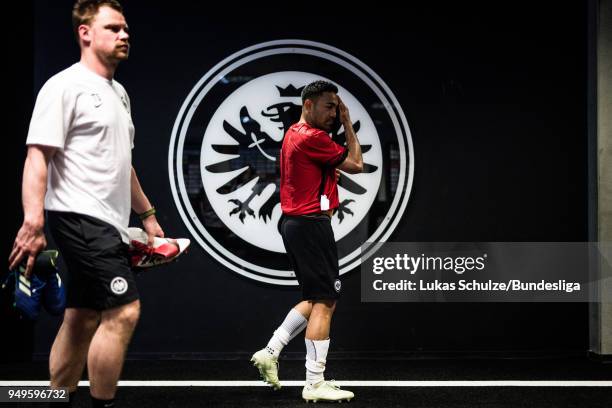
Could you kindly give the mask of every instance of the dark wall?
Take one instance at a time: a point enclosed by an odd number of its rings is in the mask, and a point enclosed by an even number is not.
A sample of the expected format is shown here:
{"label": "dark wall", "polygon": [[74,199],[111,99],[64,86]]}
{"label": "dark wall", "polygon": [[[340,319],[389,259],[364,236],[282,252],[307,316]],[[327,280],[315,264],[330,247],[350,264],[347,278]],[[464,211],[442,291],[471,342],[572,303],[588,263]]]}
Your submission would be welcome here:
{"label": "dark wall", "polygon": [[[126,2],[126,15],[133,35],[131,60],[121,65],[116,76],[130,94],[136,131],[135,167],[168,235],[190,236],[173,203],[167,171],[168,148],[172,127],[181,104],[195,83],[216,63],[244,47],[269,40],[295,38],[324,42],[356,56],[382,77],[397,97],[410,123],[416,159],[414,185],[408,207],[391,241],[587,241],[586,4],[577,1],[546,6],[523,3],[481,7],[465,5],[407,6],[407,11],[383,6],[374,11],[364,8],[309,10],[306,4],[299,11],[270,5],[256,8],[230,4],[226,9],[210,9],[202,3],[182,2],[180,8],[169,9],[147,2]],[[410,352],[467,351],[585,351],[588,345],[587,304],[361,304],[358,270],[345,275],[342,299],[332,326],[333,351],[406,351]],[[177,263],[141,274],[138,279],[143,305],[141,321],[130,350],[134,353],[197,353],[251,351],[261,346],[299,296],[299,291],[255,283],[224,268],[195,243],[190,254]],[[69,21],[71,1],[35,2],[33,78],[19,77],[25,89],[37,92],[46,79],[79,58]],[[35,352],[48,352],[58,321],[45,318],[37,324]],[[21,153],[26,130],[15,133],[12,151]],[[32,111],[31,100],[21,99],[19,122]],[[22,216],[14,203],[10,222]],[[302,350],[302,344],[296,341],[289,350]]]}
{"label": "dark wall", "polygon": [[[4,126],[3,149],[3,219],[4,230],[2,259],[8,260],[15,235],[22,221],[21,198],[21,177],[25,155],[24,142],[27,134],[28,124],[34,101],[33,86],[33,29],[34,25],[33,12],[33,1],[24,1],[14,5],[13,14],[20,17],[10,20],[6,29],[11,33],[11,39],[6,42],[5,57],[8,62],[4,66],[5,81],[3,87],[4,97],[6,102],[2,110],[2,122]],[[4,327],[0,345],[3,350],[0,354],[0,361],[9,358],[18,360],[29,359],[33,347],[34,339],[33,335],[34,325],[20,319],[13,311],[10,298],[0,293],[0,321]],[[0,279],[4,279],[3,273]]]}

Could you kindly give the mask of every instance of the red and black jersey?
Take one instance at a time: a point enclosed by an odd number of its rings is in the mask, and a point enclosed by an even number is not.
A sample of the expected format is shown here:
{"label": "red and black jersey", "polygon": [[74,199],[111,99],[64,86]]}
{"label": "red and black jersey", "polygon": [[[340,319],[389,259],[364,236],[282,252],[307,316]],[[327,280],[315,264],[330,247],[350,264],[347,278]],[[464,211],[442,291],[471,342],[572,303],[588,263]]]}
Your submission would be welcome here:
{"label": "red and black jersey", "polygon": [[325,184],[323,190],[329,201],[331,209],[337,208],[339,204],[338,191],[335,174],[335,168],[344,161],[348,153],[348,149],[333,142],[329,134],[322,130],[314,128],[306,123],[296,123],[290,127],[284,138],[280,156],[280,164],[281,174],[280,189],[281,207],[284,214],[289,215],[300,215],[320,212],[320,190],[323,178],[323,172],[325,172]]}

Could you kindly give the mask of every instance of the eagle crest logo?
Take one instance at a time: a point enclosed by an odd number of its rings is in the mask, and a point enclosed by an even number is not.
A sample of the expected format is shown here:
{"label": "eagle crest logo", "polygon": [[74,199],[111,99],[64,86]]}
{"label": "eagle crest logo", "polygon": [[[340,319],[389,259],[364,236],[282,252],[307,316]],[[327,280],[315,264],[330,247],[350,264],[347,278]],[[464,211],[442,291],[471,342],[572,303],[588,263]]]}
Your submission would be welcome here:
{"label": "eagle crest logo", "polygon": [[[288,261],[278,228],[281,216],[279,155],[285,133],[291,125],[299,121],[302,105],[300,94],[304,86],[316,80],[326,80],[338,85],[340,95],[348,107],[361,145],[364,159],[364,171],[359,174],[341,173],[338,183],[340,203],[331,220],[339,256],[340,275],[361,264],[363,243],[387,240],[396,227],[406,207],[411,190],[414,166],[412,142],[406,119],[397,100],[386,84],[367,66],[346,52],[324,44],[300,40],[280,40],[258,44],[236,52],[214,66],[195,84],[183,103],[174,124],[169,150],[169,174],[173,197],[180,216],[193,237],[208,254],[225,267],[247,278],[266,283],[288,286],[296,285],[297,281]],[[329,134],[334,142],[345,146],[344,128],[338,124]]]}

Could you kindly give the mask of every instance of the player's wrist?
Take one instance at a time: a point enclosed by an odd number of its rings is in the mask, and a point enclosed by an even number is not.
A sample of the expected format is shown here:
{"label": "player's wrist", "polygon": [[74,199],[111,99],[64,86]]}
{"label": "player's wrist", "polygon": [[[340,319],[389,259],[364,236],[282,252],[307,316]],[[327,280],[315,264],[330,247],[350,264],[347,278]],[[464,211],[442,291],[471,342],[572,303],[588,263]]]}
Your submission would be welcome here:
{"label": "player's wrist", "polygon": [[38,214],[34,215],[25,215],[23,224],[28,228],[34,230],[42,230],[44,227],[44,214]]}
{"label": "player's wrist", "polygon": [[156,210],[155,207],[151,207],[151,208],[144,212],[139,214],[138,215],[141,221],[143,221],[148,218],[155,215],[156,214]]}

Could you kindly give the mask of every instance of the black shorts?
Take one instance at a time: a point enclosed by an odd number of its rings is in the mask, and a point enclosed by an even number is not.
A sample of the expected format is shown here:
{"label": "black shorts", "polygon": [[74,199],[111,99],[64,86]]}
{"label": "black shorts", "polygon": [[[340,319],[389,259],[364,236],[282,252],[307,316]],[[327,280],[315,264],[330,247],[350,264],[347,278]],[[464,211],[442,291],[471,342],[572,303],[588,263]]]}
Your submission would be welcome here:
{"label": "black shorts", "polygon": [[341,284],[339,278],[339,268],[337,250],[330,219],[327,215],[319,215],[315,216],[283,216],[280,231],[292,267],[302,290],[303,300],[334,300],[340,297]]}
{"label": "black shorts", "polygon": [[114,226],[90,216],[67,212],[47,211],[48,224],[61,256],[68,269],[67,282],[67,307],[76,308],[86,308],[100,311],[127,304],[139,298],[138,292],[129,262],[128,245],[123,242],[120,234]]}

